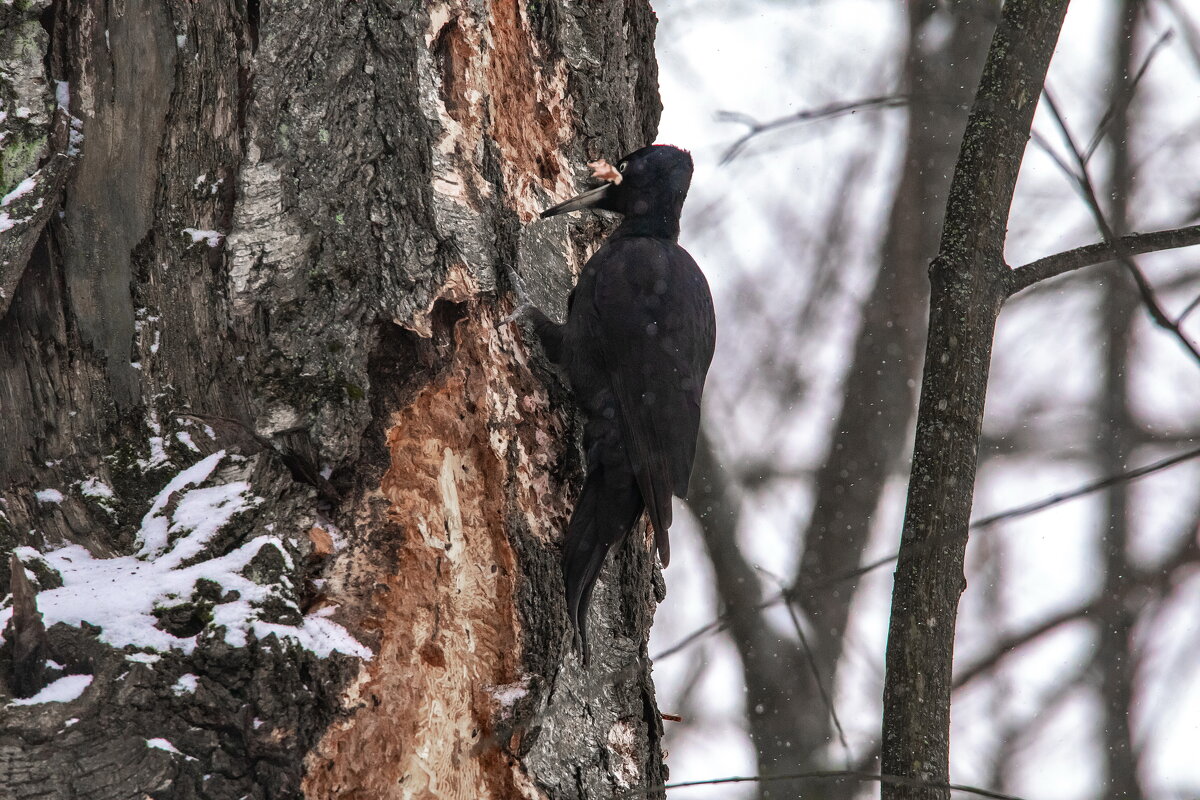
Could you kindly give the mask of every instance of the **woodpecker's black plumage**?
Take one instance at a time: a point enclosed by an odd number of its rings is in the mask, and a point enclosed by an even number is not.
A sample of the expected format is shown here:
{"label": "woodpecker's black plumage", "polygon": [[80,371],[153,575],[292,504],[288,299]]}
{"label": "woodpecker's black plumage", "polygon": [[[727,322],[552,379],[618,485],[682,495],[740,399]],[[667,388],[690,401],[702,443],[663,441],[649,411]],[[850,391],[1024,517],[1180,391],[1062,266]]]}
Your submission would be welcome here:
{"label": "woodpecker's black plumage", "polygon": [[620,213],[625,218],[587,263],[568,301],[567,323],[559,326],[525,303],[515,315],[531,320],[548,356],[563,368],[585,417],[586,480],[567,529],[562,558],[568,610],[586,651],[586,614],[593,587],[607,552],[627,536],[644,510],[648,511],[662,565],[668,564],[672,495],[686,496],[699,428],[702,390],[715,345],[715,313],[707,282],[693,259],[677,242],[680,215],[692,175],[692,159],[686,151],[659,144],[638,150],[618,162],[617,171],[597,171],[598,176],[611,179],[592,190],[543,212],[543,218],[588,207]]}

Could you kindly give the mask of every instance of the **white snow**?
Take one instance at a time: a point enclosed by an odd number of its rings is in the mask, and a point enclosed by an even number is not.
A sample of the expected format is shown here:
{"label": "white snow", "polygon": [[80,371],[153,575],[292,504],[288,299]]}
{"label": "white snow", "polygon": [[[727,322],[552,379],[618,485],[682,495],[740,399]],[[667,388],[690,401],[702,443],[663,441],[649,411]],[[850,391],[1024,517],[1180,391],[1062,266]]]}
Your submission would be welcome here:
{"label": "white snow", "polygon": [[[167,520],[159,515],[173,494],[189,486],[201,483],[206,480],[224,456],[226,451],[219,451],[205,458],[174,476],[156,496],[149,510],[142,520],[142,525],[138,535],[142,553],[149,554],[166,547],[169,524]],[[217,521],[218,528],[232,517],[231,513],[226,517]],[[239,484],[237,489],[246,488],[246,484]]]}
{"label": "white snow", "polygon": [[126,660],[129,661],[151,665],[161,660],[161,656],[155,653],[134,652],[126,655]]}
{"label": "white snow", "polygon": [[189,433],[185,431],[176,432],[176,438],[187,448],[197,453],[201,452],[199,448],[196,446]]}
{"label": "white snow", "polygon": [[529,677],[525,677],[521,682],[488,687],[488,691],[497,702],[499,704],[504,707],[509,707],[513,705],[528,694]]}
{"label": "white snow", "polygon": [[[70,156],[77,156],[80,152],[80,147],[84,138],[82,130],[82,120],[74,116],[70,116],[70,124],[68,154]],[[60,211],[60,215],[65,213]]]}
{"label": "white snow", "polygon": [[168,740],[161,738],[152,738],[146,740],[147,748],[158,749],[175,754],[185,755],[180,751]]}
{"label": "white snow", "polygon": [[58,108],[69,111],[70,91],[69,82],[59,80],[55,81],[56,87],[56,99]]}
{"label": "white snow", "polygon": [[0,232],[4,232],[14,227],[19,222],[23,222],[23,220],[13,220],[7,212],[0,212]]}
{"label": "white snow", "polygon": [[144,471],[166,465],[170,460],[165,450],[162,434],[162,428],[158,421],[156,413],[151,412],[147,425],[153,434],[148,440],[150,459],[138,459],[139,467]]}
{"label": "white snow", "polygon": [[49,684],[32,697],[12,700],[9,705],[18,706],[24,706],[55,702],[61,703],[73,701],[81,696],[84,691],[93,681],[93,675],[67,675]]}
{"label": "white snow", "polygon": [[214,248],[219,246],[225,234],[212,230],[190,228],[184,228],[182,232],[190,236],[194,244],[204,240],[208,246]]}
{"label": "white snow", "polygon": [[76,485],[83,496],[92,500],[102,509],[110,514],[115,512],[114,504],[115,494],[111,487],[96,477],[90,477],[76,484]]}
{"label": "white snow", "polygon": [[[47,627],[60,622],[76,627],[85,622],[101,627],[100,639],[117,648],[129,646],[144,650],[193,652],[197,637],[179,637],[156,627],[155,609],[190,601],[197,581],[204,578],[222,586],[222,597],[236,597],[213,606],[213,628],[224,627],[224,641],[233,646],[245,646],[251,632],[260,639],[274,634],[326,658],[335,651],[370,659],[372,654],[341,626],[327,618],[331,608],[306,616],[298,627],[258,620],[256,606],[272,596],[272,588],[256,584],[240,573],[264,546],[274,546],[290,561],[282,542],[276,535],[262,534],[224,555],[184,566],[185,562],[201,554],[208,543],[234,516],[262,502],[250,493],[250,485],[243,480],[193,489],[208,480],[226,454],[220,450],[175,475],[154,499],[136,536],[138,551],[129,557],[97,558],[80,545],[69,545],[41,555],[28,546],[13,550],[21,559],[40,558],[61,575],[63,586],[39,592],[37,602]],[[11,608],[0,609],[0,631],[12,615]]]}
{"label": "white snow", "polygon": [[181,676],[172,687],[172,691],[177,695],[182,695],[186,693],[194,693],[198,685],[198,676],[189,673]]}
{"label": "white snow", "polygon": [[64,497],[60,490],[50,488],[37,490],[35,495],[39,502],[46,503],[63,503]]}
{"label": "white snow", "polygon": [[115,498],[114,492],[107,484],[95,477],[90,477],[80,483],[80,491],[84,496],[101,500],[111,500]]}
{"label": "white snow", "polygon": [[37,186],[33,176],[24,179],[12,190],[0,200],[0,206],[7,206],[14,201],[24,195],[32,191]]}

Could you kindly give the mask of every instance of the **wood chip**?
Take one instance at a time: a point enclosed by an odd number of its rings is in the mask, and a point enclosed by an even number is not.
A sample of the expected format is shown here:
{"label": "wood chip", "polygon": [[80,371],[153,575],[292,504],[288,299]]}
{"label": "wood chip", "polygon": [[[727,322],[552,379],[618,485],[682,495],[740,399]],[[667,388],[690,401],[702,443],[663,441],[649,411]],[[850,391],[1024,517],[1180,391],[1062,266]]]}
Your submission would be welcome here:
{"label": "wood chip", "polygon": [[616,184],[620,184],[623,176],[616,168],[603,159],[597,161],[587,163],[594,177]]}
{"label": "wood chip", "polygon": [[320,557],[326,557],[332,555],[334,551],[333,541],[329,533],[322,528],[314,526],[309,530],[308,535],[313,546],[312,555]]}

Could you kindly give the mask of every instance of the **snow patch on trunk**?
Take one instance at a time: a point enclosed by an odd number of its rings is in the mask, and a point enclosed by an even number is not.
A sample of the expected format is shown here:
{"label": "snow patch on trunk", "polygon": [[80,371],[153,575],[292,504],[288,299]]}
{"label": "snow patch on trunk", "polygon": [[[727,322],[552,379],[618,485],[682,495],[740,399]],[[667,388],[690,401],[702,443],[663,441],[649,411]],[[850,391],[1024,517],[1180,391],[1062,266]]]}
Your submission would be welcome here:
{"label": "snow patch on trunk", "polygon": [[8,704],[12,706],[27,706],[48,703],[63,703],[72,701],[80,697],[93,680],[93,675],[68,675],[52,682],[32,697],[13,700]]}
{"label": "snow patch on trunk", "polygon": [[[299,626],[263,621],[259,612],[268,601],[289,603],[274,586],[258,584],[243,573],[264,547],[271,546],[290,561],[282,539],[269,533],[257,536],[224,555],[205,558],[207,545],[239,514],[260,504],[247,482],[239,481],[202,487],[226,455],[220,450],[176,474],[154,499],[136,536],[138,551],[128,556],[97,558],[80,545],[70,545],[42,554],[24,546],[13,551],[24,560],[39,558],[60,574],[63,586],[37,593],[37,602],[47,627],[60,622],[76,627],[86,623],[100,627],[100,638],[115,648],[132,647],[141,650],[194,652],[198,639],[223,628],[223,639],[232,646],[245,646],[252,635],[260,639],[273,634],[325,657],[336,651],[369,660],[373,653],[328,617],[332,609],[304,616]],[[194,605],[203,630],[189,637],[164,630],[159,618],[166,610]],[[206,581],[219,587],[219,596],[204,603],[198,597],[198,581]],[[13,609],[0,609],[0,631],[6,626]]]}

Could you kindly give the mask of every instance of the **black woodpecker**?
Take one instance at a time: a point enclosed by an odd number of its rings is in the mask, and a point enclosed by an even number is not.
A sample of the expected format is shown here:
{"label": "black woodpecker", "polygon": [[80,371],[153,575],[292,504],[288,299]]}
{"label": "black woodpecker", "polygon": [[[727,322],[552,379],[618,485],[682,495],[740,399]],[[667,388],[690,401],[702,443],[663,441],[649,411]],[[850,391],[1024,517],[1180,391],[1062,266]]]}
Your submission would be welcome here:
{"label": "black woodpecker", "polygon": [[562,557],[568,611],[587,659],[586,615],[593,587],[607,553],[630,533],[644,509],[648,512],[662,566],[668,565],[672,495],[685,496],[693,466],[704,383],[715,347],[715,311],[706,279],[694,260],[677,242],[681,212],[694,169],[690,154],[674,146],[654,145],[635,151],[612,166],[600,161],[591,166],[603,184],[541,213],[543,218],[587,208],[617,212],[624,219],[586,264],[569,298],[566,324],[556,324],[527,302],[519,277],[511,273],[520,306],[508,320],[525,319],[532,324],[550,360],[562,367],[585,418],[586,478],[567,530]]}

